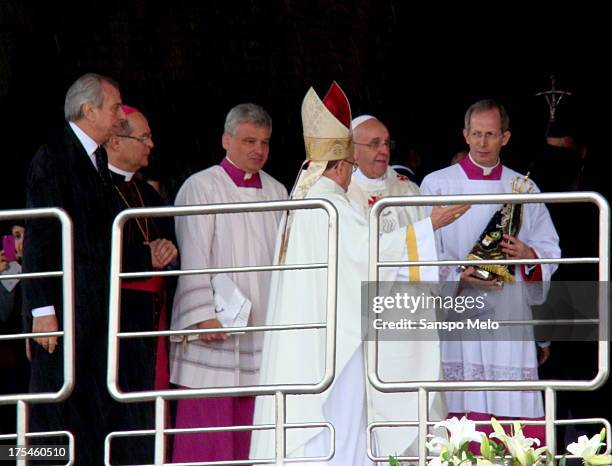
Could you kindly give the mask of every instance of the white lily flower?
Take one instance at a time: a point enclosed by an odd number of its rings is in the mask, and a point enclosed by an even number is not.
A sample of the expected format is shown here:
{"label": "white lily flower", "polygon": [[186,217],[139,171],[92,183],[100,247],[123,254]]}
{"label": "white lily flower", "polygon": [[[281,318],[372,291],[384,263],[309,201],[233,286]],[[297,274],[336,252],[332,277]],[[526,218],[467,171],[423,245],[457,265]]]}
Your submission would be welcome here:
{"label": "white lily flower", "polygon": [[447,429],[451,437],[447,440],[440,437],[434,437],[430,443],[430,444],[434,445],[446,446],[451,456],[461,448],[466,443],[472,441],[480,443],[484,434],[481,432],[476,431],[476,426],[474,422],[469,420],[464,416],[460,420],[456,417],[439,422],[435,424],[434,428],[443,427]]}
{"label": "white lily flower", "polygon": [[531,438],[526,438],[523,433],[520,423],[516,422],[513,424],[514,430],[514,435],[508,435],[496,419],[492,418],[491,422],[494,432],[489,437],[499,439],[506,447],[510,455],[522,466],[529,466],[538,462],[538,457],[546,448],[542,448],[535,451],[531,448],[535,445],[539,446],[540,442],[539,439]]}
{"label": "white lily flower", "polygon": [[514,435],[510,436],[506,433],[498,422],[492,418],[492,424],[495,432],[489,435],[492,438],[497,438],[506,444],[509,439],[512,439],[514,447],[525,450],[531,448],[534,444],[538,446],[540,445],[540,440],[536,438],[526,438],[519,423],[514,423]]}
{"label": "white lily flower", "polygon": [[[510,452],[514,457],[514,453],[520,451],[525,452],[530,449],[531,449],[534,444],[539,446],[540,442],[539,439],[531,438],[526,438],[523,434],[521,429],[518,433],[511,437],[507,437],[507,445]],[[522,461],[521,464],[525,464]]]}
{"label": "white lily flower", "polygon": [[610,464],[604,462],[610,459],[605,455],[598,455],[597,453],[601,446],[606,445],[602,442],[602,438],[601,434],[596,434],[590,439],[586,436],[580,436],[577,442],[572,443],[567,446],[567,449],[570,453],[583,459],[585,463],[592,464]]}

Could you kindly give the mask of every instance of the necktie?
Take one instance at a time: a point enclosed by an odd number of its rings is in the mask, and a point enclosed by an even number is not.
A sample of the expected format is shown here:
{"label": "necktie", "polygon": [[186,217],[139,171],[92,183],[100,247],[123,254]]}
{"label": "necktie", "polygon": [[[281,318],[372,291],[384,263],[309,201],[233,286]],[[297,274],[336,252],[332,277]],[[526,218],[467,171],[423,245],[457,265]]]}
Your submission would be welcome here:
{"label": "necktie", "polygon": [[110,189],[112,185],[110,174],[108,168],[108,161],[106,152],[104,148],[100,144],[94,153],[97,167],[98,174],[99,174],[103,184],[106,189]]}

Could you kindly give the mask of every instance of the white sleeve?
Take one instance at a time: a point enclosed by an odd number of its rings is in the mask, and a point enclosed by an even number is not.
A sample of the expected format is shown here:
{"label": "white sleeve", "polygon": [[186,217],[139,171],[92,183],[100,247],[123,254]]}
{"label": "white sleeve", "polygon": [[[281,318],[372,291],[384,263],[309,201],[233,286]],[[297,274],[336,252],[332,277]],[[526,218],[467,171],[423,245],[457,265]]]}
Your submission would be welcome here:
{"label": "white sleeve", "polygon": [[[406,227],[406,249],[402,260],[417,261],[415,260],[428,261],[437,260],[436,241],[430,217],[425,218]],[[415,280],[422,281],[437,282],[439,278],[439,271],[437,266],[424,266],[418,268],[418,275],[413,274],[411,275],[408,267],[401,267],[398,273],[399,280]]]}
{"label": "white sleeve", "polygon": [[[215,318],[214,302],[210,274],[198,274],[196,275],[187,275],[179,277],[173,308],[172,329],[186,329],[200,322]],[[175,216],[176,237],[181,256],[181,270],[211,268],[211,251],[213,239],[215,232],[215,215],[210,215]],[[177,196],[176,205],[193,205],[209,203],[203,190],[198,188],[198,181],[192,179],[183,186]]]}
{"label": "white sleeve", "polygon": [[[524,204],[525,209],[524,213],[527,217],[523,228],[519,231],[518,238],[526,243],[529,247],[533,248],[539,258],[557,258],[561,257],[561,251],[559,245],[559,238],[547,208],[544,204]],[[542,264],[542,281],[550,281],[551,277],[558,267],[558,264]]]}

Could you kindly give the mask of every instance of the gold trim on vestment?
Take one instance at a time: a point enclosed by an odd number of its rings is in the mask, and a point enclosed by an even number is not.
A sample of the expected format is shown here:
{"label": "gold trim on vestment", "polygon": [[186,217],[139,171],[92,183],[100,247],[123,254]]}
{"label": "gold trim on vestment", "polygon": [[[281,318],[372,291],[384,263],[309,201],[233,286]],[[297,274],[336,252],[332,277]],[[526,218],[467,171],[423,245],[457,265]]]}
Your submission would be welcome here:
{"label": "gold trim on vestment", "polygon": [[[406,242],[408,261],[419,261],[418,246],[416,236],[415,228],[411,225],[406,228]],[[420,268],[417,266],[409,266],[408,269],[408,274],[410,282],[419,282],[421,278],[420,277]]]}

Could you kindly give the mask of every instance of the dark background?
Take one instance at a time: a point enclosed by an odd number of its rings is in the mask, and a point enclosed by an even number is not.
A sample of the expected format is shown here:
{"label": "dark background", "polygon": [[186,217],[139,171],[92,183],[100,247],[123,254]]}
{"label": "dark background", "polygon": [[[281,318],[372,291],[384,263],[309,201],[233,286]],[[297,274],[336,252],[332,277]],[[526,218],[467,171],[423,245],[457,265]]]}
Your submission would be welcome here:
{"label": "dark background", "polygon": [[398,144],[395,157],[415,148],[423,158],[422,174],[447,164],[453,154],[464,147],[461,132],[464,110],[478,98],[494,97],[509,108],[513,136],[503,158],[512,167],[524,171],[537,154],[548,119],[545,99],[533,95],[550,87],[550,75],[555,74],[558,87],[573,92],[576,97],[562,104],[578,123],[590,150],[590,163],[601,176],[599,187],[608,185],[602,165],[608,155],[609,72],[609,36],[602,12],[553,7],[536,15],[533,10],[498,11],[465,3],[458,12],[434,3],[431,12],[418,11],[408,2],[387,0],[299,1],[227,0],[223,2],[126,0],[45,2],[0,0],[0,117],[2,166],[0,208],[18,208],[24,204],[24,179],[31,156],[50,133],[63,125],[63,100],[68,87],[78,76],[91,71],[114,77],[120,84],[124,102],[141,109],[149,119],[156,145],[151,166],[173,194],[188,175],[218,162],[223,154],[220,141],[225,114],[235,104],[249,100],[263,105],[275,120],[271,154],[266,170],[290,187],[304,157],[300,111],[301,100],[311,84],[322,97],[332,80],[337,80],[348,95],[354,115],[371,112],[387,123]]}

